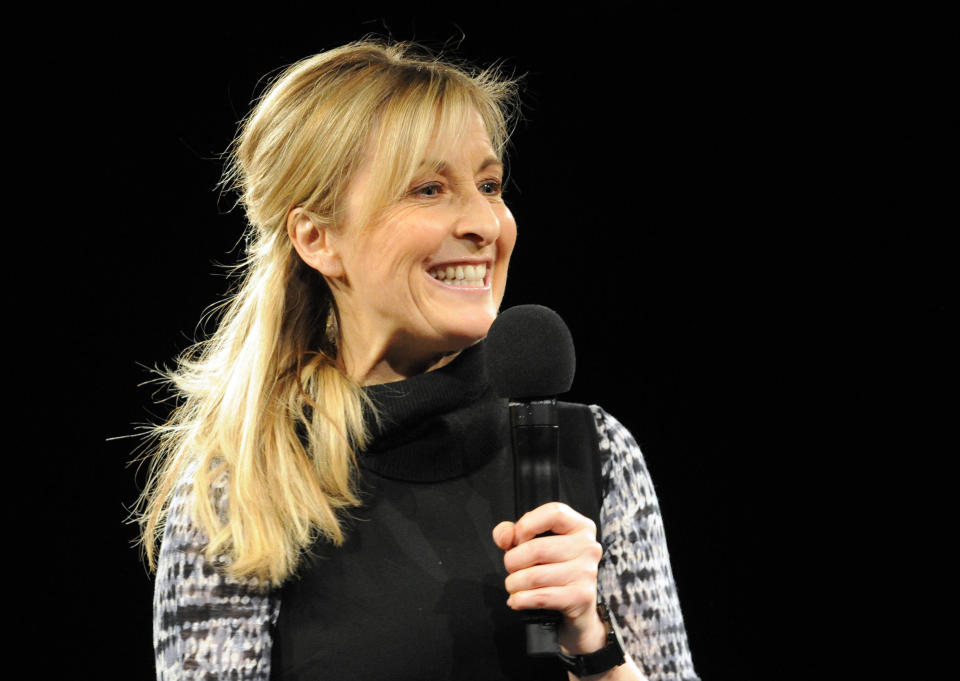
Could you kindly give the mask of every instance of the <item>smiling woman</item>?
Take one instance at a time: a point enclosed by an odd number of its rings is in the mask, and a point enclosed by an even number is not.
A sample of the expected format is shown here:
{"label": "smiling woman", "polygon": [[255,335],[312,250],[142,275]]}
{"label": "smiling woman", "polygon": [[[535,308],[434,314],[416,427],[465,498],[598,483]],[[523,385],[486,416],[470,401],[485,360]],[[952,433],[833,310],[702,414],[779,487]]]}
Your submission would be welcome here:
{"label": "smiling woman", "polygon": [[375,154],[364,158],[347,190],[343,220],[336,226],[312,219],[306,209],[292,209],[287,223],[291,239],[304,262],[323,275],[331,289],[340,318],[342,359],[346,373],[363,385],[403,379],[446,364],[459,351],[484,337],[496,316],[505,291],[508,265],[516,238],[516,224],[502,197],[503,166],[494,153],[484,121],[478,112],[471,109],[462,129],[433,137],[428,148],[429,172],[417,171],[412,189],[363,225],[364,208],[370,204],[377,160]]}
{"label": "smiling woman", "polygon": [[[518,228],[503,199],[504,153],[517,85],[491,69],[476,71],[440,60],[414,45],[363,40],[310,57],[288,68],[271,84],[239,131],[224,181],[239,192],[250,226],[236,294],[224,303],[216,332],[184,354],[168,377],[183,398],[168,422],[155,430],[151,475],[138,512],[147,559],[156,570],[154,638],[158,679],[556,679],[578,675],[598,679],[695,679],[653,489],[635,442],[617,421],[597,406],[562,405],[564,496],[513,521],[513,492],[507,402],[495,396],[484,373],[484,339],[499,311]],[[556,655],[527,657],[519,612],[543,608],[560,612]]]}

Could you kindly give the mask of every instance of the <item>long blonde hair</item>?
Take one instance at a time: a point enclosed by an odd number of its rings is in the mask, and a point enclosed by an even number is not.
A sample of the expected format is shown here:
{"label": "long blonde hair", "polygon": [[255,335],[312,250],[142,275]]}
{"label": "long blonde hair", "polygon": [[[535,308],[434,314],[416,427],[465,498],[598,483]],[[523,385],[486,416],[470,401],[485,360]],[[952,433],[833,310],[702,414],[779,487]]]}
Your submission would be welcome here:
{"label": "long blonde hair", "polygon": [[[337,365],[337,311],[326,281],[299,258],[286,232],[287,216],[293,207],[302,207],[320,224],[337,225],[347,186],[363,154],[372,147],[377,178],[363,224],[405,192],[434,134],[446,139],[464,127],[472,110],[481,114],[496,154],[502,159],[517,105],[517,81],[502,77],[498,66],[480,70],[442,60],[419,45],[367,38],[309,57],[288,67],[269,86],[245,120],[231,148],[223,184],[238,191],[248,219],[246,255],[237,266],[235,292],[220,304],[217,331],[181,354],[175,370],[163,372],[179,399],[167,423],[154,427],[146,450],[151,459],[148,481],[135,510],[146,558],[153,570],[172,495],[190,472],[190,513],[207,537],[206,559],[228,556],[226,571],[234,577],[256,577],[277,586],[295,570],[303,552],[320,536],[338,546],[344,541],[343,511],[360,503],[356,486],[356,452],[367,444],[363,392]],[[219,514],[215,488],[225,483],[227,511]]]}

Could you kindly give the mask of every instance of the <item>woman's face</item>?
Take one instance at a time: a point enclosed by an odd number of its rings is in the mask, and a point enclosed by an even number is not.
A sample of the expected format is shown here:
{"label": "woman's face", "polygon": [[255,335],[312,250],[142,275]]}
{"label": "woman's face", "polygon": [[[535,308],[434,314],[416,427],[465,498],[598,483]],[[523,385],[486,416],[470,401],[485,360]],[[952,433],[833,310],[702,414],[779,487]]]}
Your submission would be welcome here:
{"label": "woman's face", "polygon": [[455,142],[445,145],[433,142],[405,197],[385,210],[373,225],[362,231],[355,220],[367,200],[371,176],[369,160],[359,167],[348,189],[345,220],[330,238],[342,264],[342,277],[328,278],[339,306],[344,353],[353,374],[366,374],[367,382],[391,380],[429,369],[441,354],[461,350],[486,336],[504,296],[509,260],[516,240],[516,222],[500,195],[504,169],[497,159],[480,116],[475,113],[466,131]]}

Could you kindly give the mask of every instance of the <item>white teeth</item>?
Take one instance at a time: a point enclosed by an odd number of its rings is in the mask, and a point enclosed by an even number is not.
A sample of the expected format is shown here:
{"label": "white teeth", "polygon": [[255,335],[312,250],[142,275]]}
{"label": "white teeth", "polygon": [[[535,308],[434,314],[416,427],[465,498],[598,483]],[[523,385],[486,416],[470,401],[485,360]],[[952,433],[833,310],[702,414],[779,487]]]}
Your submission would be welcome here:
{"label": "white teeth", "polygon": [[487,267],[485,263],[477,265],[459,265],[455,266],[451,265],[435,268],[429,271],[429,274],[436,279],[444,281],[447,285],[469,287],[483,287],[487,271]]}

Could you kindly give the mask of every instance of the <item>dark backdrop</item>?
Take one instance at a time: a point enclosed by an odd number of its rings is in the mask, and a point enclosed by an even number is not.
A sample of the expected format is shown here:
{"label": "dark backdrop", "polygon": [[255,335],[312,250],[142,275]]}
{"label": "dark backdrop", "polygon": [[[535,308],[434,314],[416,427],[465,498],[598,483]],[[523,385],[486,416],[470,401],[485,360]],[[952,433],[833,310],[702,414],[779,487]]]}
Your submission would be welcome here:
{"label": "dark backdrop", "polygon": [[[695,664],[703,679],[774,678],[763,660],[782,648],[793,665],[816,667],[814,656],[796,653],[795,621],[820,603],[808,578],[830,566],[842,571],[820,529],[838,522],[850,498],[837,492],[846,471],[876,457],[876,390],[920,377],[926,387],[945,343],[945,263],[934,220],[900,221],[926,174],[896,174],[925,137],[924,129],[900,123],[901,97],[912,93],[895,41],[860,44],[858,28],[826,17],[772,16],[659,1],[638,9],[631,3],[522,16],[509,4],[485,3],[451,17],[430,11],[322,10],[303,3],[245,20],[199,17],[195,10],[125,19],[84,14],[37,58],[38,73],[56,64],[62,97],[41,100],[53,137],[70,150],[45,160],[80,196],[49,216],[48,247],[68,256],[57,280],[62,303],[51,357],[68,365],[76,382],[57,413],[59,455],[36,459],[56,491],[49,515],[59,523],[57,555],[74,557],[69,567],[50,559],[36,613],[67,612],[73,626],[57,647],[81,669],[107,666],[129,680],[152,679],[151,581],[131,544],[136,530],[123,522],[144,477],[128,463],[133,447],[136,424],[163,418],[145,368],[168,362],[193,339],[198,319],[227,288],[221,267],[237,258],[244,216],[215,191],[224,152],[265,75],[295,60],[371,33],[415,40],[483,65],[502,58],[508,71],[525,74],[522,120],[513,138],[507,199],[518,221],[519,234],[504,306],[533,302],[553,307],[567,320],[577,345],[578,370],[570,400],[601,404],[631,429],[642,446],[658,493]],[[919,336],[928,350],[905,365],[890,365],[890,347],[913,350]],[[42,617],[28,624],[32,638],[41,639],[50,622]]]}

